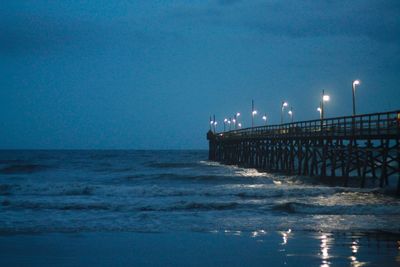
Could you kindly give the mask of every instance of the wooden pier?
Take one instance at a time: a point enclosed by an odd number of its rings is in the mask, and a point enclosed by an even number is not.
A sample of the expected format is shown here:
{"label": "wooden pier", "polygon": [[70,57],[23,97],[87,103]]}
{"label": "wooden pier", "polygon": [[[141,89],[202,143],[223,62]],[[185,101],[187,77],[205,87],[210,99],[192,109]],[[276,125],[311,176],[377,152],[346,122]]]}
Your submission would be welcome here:
{"label": "wooden pier", "polygon": [[267,171],[285,173],[291,175],[318,176],[326,178],[342,180],[344,187],[356,181],[363,188],[368,180],[382,187],[387,187],[394,176],[397,181],[397,192],[400,193],[400,110],[389,112],[323,119],[249,128],[218,133],[209,131],[207,135],[209,142],[209,160]]}

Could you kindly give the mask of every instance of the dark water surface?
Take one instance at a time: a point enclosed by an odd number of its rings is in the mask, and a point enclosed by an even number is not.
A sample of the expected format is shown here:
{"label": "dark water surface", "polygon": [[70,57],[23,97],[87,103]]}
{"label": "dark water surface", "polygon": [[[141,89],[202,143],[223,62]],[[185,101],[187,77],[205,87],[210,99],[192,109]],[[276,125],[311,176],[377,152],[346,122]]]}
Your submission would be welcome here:
{"label": "dark water surface", "polygon": [[307,236],[316,240],[319,245],[334,244],[343,233],[347,249],[351,251],[363,239],[386,240],[385,246],[391,247],[390,262],[394,265],[399,263],[397,242],[400,229],[400,199],[383,193],[378,189],[363,189],[326,186],[306,177],[301,177],[262,173],[255,170],[221,165],[207,161],[207,151],[0,151],[0,232],[3,236],[60,233],[115,232],[171,233],[176,232],[187,233],[200,232],[249,237],[255,240],[259,237],[271,233],[282,237],[282,243],[291,236]]}

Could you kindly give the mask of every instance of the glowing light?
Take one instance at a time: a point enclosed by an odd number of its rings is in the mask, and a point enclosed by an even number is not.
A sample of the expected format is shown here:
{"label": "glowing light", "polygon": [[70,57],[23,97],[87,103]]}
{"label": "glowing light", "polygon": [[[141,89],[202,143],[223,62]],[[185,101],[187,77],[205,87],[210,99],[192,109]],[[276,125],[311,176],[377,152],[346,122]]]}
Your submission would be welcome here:
{"label": "glowing light", "polygon": [[231,124],[231,121],[229,120],[226,122],[229,124]]}
{"label": "glowing light", "polygon": [[323,110],[319,107],[318,106],[317,111],[321,113],[322,111]]}
{"label": "glowing light", "polygon": [[282,245],[286,245],[287,244],[290,233],[292,232],[291,229],[288,229],[288,231],[282,232],[281,231],[283,241]]}
{"label": "glowing light", "polygon": [[260,230],[256,231],[253,231],[251,234],[252,237],[254,238],[258,236],[265,235],[266,233],[266,231],[264,230]]}
{"label": "glowing light", "polygon": [[253,116],[257,114],[257,111],[255,110],[251,112],[253,113],[252,114]]}
{"label": "glowing light", "polygon": [[320,266],[323,267],[328,267],[330,266],[330,262],[327,260],[330,258],[329,254],[330,244],[327,242],[331,239],[326,234],[323,234],[320,236],[321,244],[320,246],[321,248],[319,255],[321,256],[322,262]]}
{"label": "glowing light", "polygon": [[210,124],[213,125],[214,123],[214,121],[210,121]]}
{"label": "glowing light", "polygon": [[236,115],[238,117],[242,114],[238,112]]}
{"label": "glowing light", "polygon": [[356,80],[354,81],[353,82],[353,86],[355,89],[355,86],[360,84],[360,80]]}
{"label": "glowing light", "polygon": [[287,244],[287,234],[285,233],[282,234],[283,242],[282,244],[285,245]]}
{"label": "glowing light", "polygon": [[282,101],[281,114],[281,124],[283,124],[284,118],[284,111],[285,107],[289,106],[287,105],[289,104],[285,101]]}
{"label": "glowing light", "polygon": [[293,114],[292,110],[289,110],[288,113],[289,115],[293,115]]}
{"label": "glowing light", "polygon": [[325,102],[330,101],[330,96],[328,95],[323,95],[323,101]]}
{"label": "glowing light", "polygon": [[325,247],[321,249],[323,259],[324,258],[328,258],[329,256],[328,252],[328,248],[326,247]]}
{"label": "glowing light", "polygon": [[228,120],[226,117],[224,120],[225,124]]}
{"label": "glowing light", "polygon": [[242,126],[242,124],[240,123],[238,123],[238,127],[241,128]]}
{"label": "glowing light", "polygon": [[358,246],[354,245],[351,246],[352,252],[353,253],[357,253],[358,251]]}
{"label": "glowing light", "polygon": [[265,122],[267,120],[267,116],[264,115],[262,118]]}
{"label": "glowing light", "polygon": [[356,257],[356,253],[357,253],[359,248],[358,241],[353,241],[350,247],[352,251],[352,255],[348,258],[351,260],[351,266],[358,267],[359,267],[363,266],[367,264],[366,262],[362,262],[358,261]]}
{"label": "glowing light", "polygon": [[232,119],[232,122],[235,123],[236,123],[236,119]]}
{"label": "glowing light", "polygon": [[214,125],[217,125],[219,123],[216,121],[215,120]]}
{"label": "glowing light", "polygon": [[329,258],[329,252],[328,239],[327,235],[322,234],[320,238],[321,240],[321,246],[320,244],[321,249],[320,256],[321,254],[322,262],[321,267],[329,267],[329,262],[327,261]]}

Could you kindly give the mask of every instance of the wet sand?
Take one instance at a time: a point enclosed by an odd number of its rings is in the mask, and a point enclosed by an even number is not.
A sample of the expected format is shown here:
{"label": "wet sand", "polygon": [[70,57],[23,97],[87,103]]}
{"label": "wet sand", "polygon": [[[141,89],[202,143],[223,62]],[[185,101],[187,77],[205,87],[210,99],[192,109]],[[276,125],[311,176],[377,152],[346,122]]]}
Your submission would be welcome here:
{"label": "wet sand", "polygon": [[226,231],[207,233],[186,232],[168,233],[141,233],[121,232],[37,234],[33,235],[9,235],[0,237],[0,266],[319,266],[323,267],[336,266],[400,266],[400,251],[398,246],[399,235],[376,233],[327,233],[295,231],[269,232],[261,231],[243,233],[245,232]]}

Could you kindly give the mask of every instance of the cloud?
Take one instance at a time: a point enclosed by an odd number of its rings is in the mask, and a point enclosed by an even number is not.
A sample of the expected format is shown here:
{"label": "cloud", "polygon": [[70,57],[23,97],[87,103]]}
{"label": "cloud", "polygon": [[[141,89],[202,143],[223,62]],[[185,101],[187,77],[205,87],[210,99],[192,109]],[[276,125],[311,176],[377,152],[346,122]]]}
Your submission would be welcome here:
{"label": "cloud", "polygon": [[219,0],[218,3],[223,6],[228,6],[233,5],[239,2],[241,2],[241,0]]}
{"label": "cloud", "polygon": [[330,36],[364,37],[381,42],[397,42],[400,38],[400,1],[394,0],[390,1],[360,0],[346,1],[342,0],[332,1],[293,0],[281,1],[252,1],[228,0],[220,0],[217,5],[213,4],[206,6],[187,6],[170,10],[170,22],[179,21],[181,26],[185,23],[200,24],[207,24],[211,26],[224,26],[228,32],[236,33],[239,28],[243,32],[254,32],[258,34],[294,38],[300,38]]}
{"label": "cloud", "polygon": [[267,34],[284,37],[298,38],[328,36],[354,36],[358,37],[363,36],[377,41],[386,42],[395,42],[400,39],[400,1],[395,1],[383,3],[376,1],[279,1],[259,4],[245,8],[241,7],[242,13],[241,19],[243,23],[247,28],[255,30],[262,34]]}
{"label": "cloud", "polygon": [[84,20],[74,17],[57,16],[52,17],[46,16],[25,16],[13,15],[1,18],[0,29],[0,52],[9,55],[20,55],[38,53],[45,53],[63,50],[70,48],[75,51],[86,49],[93,51],[100,50],[115,46],[130,46],[135,47],[156,44],[166,36],[159,33],[153,34],[142,26],[138,25],[134,18],[124,21],[114,21],[110,22],[105,19],[100,21],[88,20]]}
{"label": "cloud", "polygon": [[3,17],[0,26],[0,50],[7,53],[28,53],[42,51],[67,46],[72,44],[89,38],[98,30],[87,22],[83,22],[51,18],[42,16],[21,16],[15,15]]}

